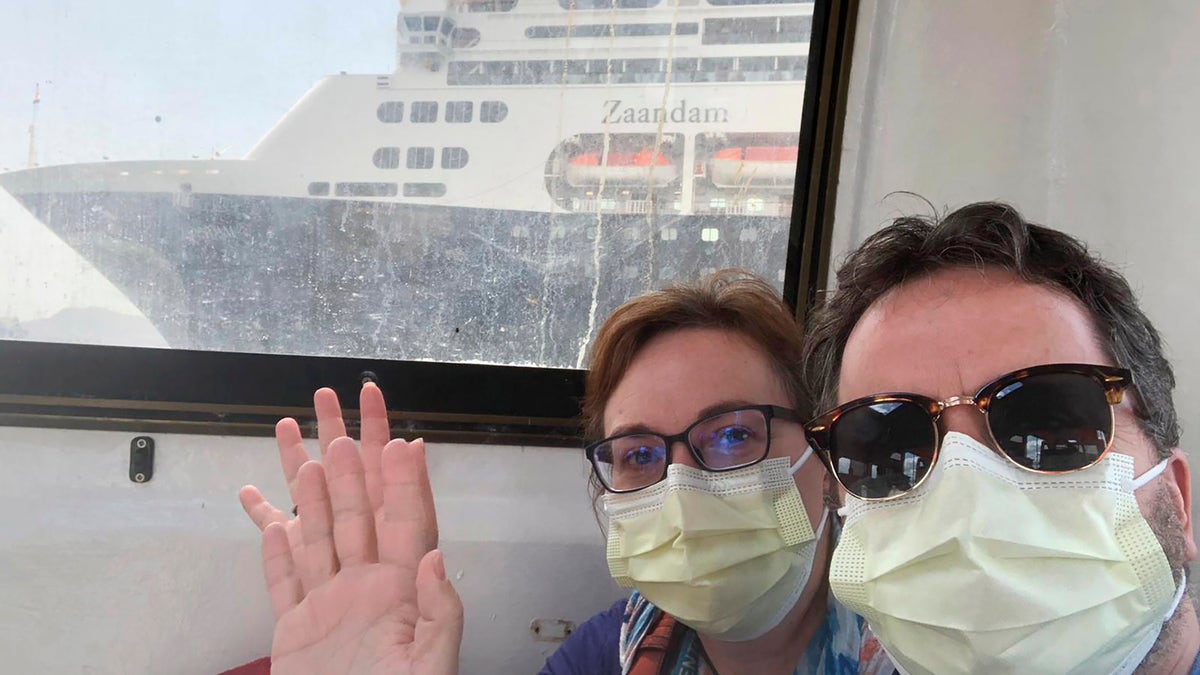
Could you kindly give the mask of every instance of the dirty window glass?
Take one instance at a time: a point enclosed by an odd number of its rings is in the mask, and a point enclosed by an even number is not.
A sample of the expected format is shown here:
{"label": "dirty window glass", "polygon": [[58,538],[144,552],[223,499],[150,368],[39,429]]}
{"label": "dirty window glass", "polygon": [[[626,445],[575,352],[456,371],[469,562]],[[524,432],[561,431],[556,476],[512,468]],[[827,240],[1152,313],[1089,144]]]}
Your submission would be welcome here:
{"label": "dirty window glass", "polygon": [[0,33],[0,339],[167,347],[185,349],[580,367],[595,330],[615,306],[644,291],[734,265],[782,285],[788,235],[813,3],[709,0],[452,0],[435,7],[385,0],[338,4],[308,0],[92,3],[64,0],[5,9]]}

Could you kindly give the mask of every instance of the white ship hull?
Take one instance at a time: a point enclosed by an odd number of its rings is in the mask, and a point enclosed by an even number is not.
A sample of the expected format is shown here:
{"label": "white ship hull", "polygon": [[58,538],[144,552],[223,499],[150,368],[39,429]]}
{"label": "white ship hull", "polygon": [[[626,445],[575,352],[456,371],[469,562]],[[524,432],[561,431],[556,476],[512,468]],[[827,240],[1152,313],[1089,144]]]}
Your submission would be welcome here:
{"label": "white ship hull", "polygon": [[[760,247],[771,257],[766,262],[782,271],[786,247],[786,220],[766,217],[558,214],[342,200],[226,194],[193,194],[185,204],[166,192],[22,193],[24,205],[106,276],[142,310],[173,347],[298,354],[317,347],[328,352],[396,358],[518,363],[536,358],[539,364],[574,365],[595,289],[599,302],[596,311],[602,317],[627,297],[693,270],[761,266]],[[703,228],[759,234],[755,242],[701,241]],[[662,239],[664,227],[674,238]],[[594,233],[602,233],[598,250]]]}

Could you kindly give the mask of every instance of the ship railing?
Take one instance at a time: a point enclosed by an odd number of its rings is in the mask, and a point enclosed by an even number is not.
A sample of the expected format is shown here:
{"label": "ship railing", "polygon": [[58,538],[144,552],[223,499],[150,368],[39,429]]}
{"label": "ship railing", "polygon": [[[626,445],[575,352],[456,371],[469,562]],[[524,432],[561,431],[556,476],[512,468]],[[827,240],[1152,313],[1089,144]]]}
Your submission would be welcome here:
{"label": "ship railing", "polygon": [[[678,212],[678,208],[672,208],[672,203],[647,199],[627,199],[581,198],[572,200],[572,211],[590,213],[641,214],[660,212]],[[751,200],[747,202],[735,201],[723,204],[705,203],[701,202],[696,205],[696,213],[747,216],[790,217],[792,203],[781,201],[757,201]]]}
{"label": "ship railing", "polygon": [[792,207],[791,203],[775,202],[753,203],[748,204],[743,202],[733,202],[722,205],[717,205],[709,203],[697,203],[696,214],[714,214],[744,216],[790,217]]}
{"label": "ship railing", "polygon": [[590,198],[573,200],[574,210],[582,212],[596,212],[630,214],[644,214],[654,212],[656,201],[647,199],[619,199]]}

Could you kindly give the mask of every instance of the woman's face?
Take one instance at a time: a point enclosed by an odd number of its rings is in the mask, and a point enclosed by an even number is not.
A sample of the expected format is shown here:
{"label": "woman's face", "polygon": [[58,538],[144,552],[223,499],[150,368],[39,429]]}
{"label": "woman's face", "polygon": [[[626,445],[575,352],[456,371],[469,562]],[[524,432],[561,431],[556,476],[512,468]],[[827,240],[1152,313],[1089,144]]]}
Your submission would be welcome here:
{"label": "woman's face", "polygon": [[[773,404],[791,408],[792,404],[782,384],[761,349],[739,334],[728,330],[692,328],[676,330],[657,336],[645,345],[635,357],[604,408],[604,437],[638,430],[666,435],[678,434],[696,421],[714,412],[742,405]],[[811,456],[794,476],[814,531],[822,518],[826,473],[817,456]],[[770,457],[788,457],[793,464],[808,448],[801,424],[778,419],[772,420]],[[825,575],[827,543],[820,542],[813,573],[798,606],[806,606]],[[695,459],[681,442],[670,449],[672,462],[697,467]]]}

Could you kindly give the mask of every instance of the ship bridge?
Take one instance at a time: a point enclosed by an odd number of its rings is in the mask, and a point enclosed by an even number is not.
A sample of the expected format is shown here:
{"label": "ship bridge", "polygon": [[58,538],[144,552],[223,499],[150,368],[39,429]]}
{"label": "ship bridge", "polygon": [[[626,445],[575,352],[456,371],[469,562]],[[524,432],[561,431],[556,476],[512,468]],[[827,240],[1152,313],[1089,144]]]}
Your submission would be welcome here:
{"label": "ship bridge", "polygon": [[454,8],[449,0],[410,0],[402,3],[397,20],[397,64],[399,69],[413,65],[437,72],[456,46],[468,46],[472,45],[471,34],[478,41],[478,32],[473,29],[460,34],[453,14]]}

